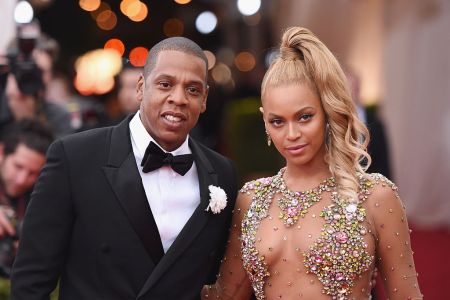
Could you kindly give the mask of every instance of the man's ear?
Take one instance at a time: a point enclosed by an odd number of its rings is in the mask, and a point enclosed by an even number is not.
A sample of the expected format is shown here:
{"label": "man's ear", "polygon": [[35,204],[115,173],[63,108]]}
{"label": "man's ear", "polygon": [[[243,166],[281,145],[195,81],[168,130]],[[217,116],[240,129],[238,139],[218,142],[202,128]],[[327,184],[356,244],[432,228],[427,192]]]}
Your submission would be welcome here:
{"label": "man's ear", "polygon": [[143,96],[143,91],[145,87],[145,79],[143,74],[140,74],[139,78],[137,82],[136,91],[136,95],[138,102],[142,102]]}
{"label": "man's ear", "polygon": [[207,96],[208,98],[209,90],[209,85],[206,85],[205,94],[203,100],[202,98],[202,102],[201,113],[205,112],[206,108]]}

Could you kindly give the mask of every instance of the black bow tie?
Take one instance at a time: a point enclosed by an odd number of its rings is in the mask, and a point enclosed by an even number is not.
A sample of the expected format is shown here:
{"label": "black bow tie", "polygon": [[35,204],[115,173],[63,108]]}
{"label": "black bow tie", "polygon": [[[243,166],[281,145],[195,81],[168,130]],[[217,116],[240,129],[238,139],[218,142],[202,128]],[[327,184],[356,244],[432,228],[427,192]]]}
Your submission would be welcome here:
{"label": "black bow tie", "polygon": [[150,143],[145,152],[144,156],[142,160],[141,165],[143,167],[142,172],[147,173],[160,168],[165,165],[169,165],[174,171],[183,176],[187,173],[192,166],[193,162],[193,155],[191,154],[179,155],[175,156],[170,153],[165,152],[153,142]]}

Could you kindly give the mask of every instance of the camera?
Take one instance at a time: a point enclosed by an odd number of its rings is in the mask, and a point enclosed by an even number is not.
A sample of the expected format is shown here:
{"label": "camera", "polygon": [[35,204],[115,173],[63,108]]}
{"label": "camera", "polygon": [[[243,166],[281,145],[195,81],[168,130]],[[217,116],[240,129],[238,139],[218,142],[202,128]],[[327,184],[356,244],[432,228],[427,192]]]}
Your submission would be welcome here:
{"label": "camera", "polygon": [[17,29],[17,47],[13,50],[9,51],[7,55],[7,63],[6,68],[7,72],[2,72],[3,75],[9,73],[13,74],[18,84],[19,89],[23,94],[30,95],[37,95],[44,87],[42,76],[42,72],[34,61],[32,53],[36,45],[36,42],[40,34],[40,29],[38,24],[36,21],[28,24],[20,24]]}

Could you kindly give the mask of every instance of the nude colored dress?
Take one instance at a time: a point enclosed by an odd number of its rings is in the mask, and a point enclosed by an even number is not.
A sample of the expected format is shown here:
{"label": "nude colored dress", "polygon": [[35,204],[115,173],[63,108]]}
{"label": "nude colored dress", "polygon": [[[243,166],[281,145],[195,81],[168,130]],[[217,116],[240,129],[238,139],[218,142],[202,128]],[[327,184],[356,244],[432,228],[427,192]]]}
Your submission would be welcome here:
{"label": "nude colored dress", "polygon": [[[216,284],[203,291],[203,299],[248,299],[252,289],[257,299],[370,299],[372,276],[377,266],[381,273],[390,299],[422,299],[417,280],[410,243],[409,231],[403,205],[398,195],[396,186],[382,175],[378,174],[359,175],[359,199],[354,202],[348,202],[341,199],[332,179],[327,179],[316,188],[308,191],[298,192],[289,191],[283,180],[284,168],[277,175],[252,181],[245,184],[241,191],[245,196],[236,205],[229,243]],[[279,198],[284,198],[280,205]]]}

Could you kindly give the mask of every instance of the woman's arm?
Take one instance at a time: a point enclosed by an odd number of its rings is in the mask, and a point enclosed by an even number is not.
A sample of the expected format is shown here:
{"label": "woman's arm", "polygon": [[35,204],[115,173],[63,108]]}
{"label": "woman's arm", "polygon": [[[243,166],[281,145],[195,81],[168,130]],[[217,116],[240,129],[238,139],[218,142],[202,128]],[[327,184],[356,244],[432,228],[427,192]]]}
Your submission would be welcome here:
{"label": "woman's arm", "polygon": [[382,183],[375,186],[368,205],[369,210],[374,220],[377,239],[376,248],[376,253],[377,265],[385,286],[385,292],[389,299],[424,299],[418,286],[417,275],[414,264],[410,240],[410,233],[403,204],[397,193],[396,186]]}

